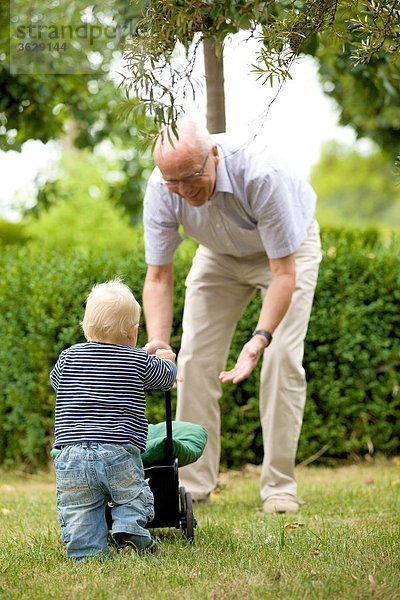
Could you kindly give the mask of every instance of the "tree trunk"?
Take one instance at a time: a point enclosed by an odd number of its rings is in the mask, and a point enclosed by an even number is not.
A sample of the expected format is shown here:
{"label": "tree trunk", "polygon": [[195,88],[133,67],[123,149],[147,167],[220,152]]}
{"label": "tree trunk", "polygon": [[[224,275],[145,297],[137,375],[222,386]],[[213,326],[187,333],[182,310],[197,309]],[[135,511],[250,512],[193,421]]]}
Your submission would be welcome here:
{"label": "tree trunk", "polygon": [[225,109],[224,81],[223,62],[223,43],[209,40],[203,40],[204,54],[204,58],[207,98],[207,127],[210,133],[220,133],[225,132],[226,128]]}

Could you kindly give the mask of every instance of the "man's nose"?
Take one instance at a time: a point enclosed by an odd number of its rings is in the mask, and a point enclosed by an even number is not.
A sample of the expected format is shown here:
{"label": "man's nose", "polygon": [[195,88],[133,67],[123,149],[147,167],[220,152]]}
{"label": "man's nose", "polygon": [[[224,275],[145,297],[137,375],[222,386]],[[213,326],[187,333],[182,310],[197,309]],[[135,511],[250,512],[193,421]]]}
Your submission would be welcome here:
{"label": "man's nose", "polygon": [[192,190],[192,186],[190,186],[190,184],[183,182],[179,182],[178,190],[177,191],[180,196],[184,198],[188,196]]}
{"label": "man's nose", "polygon": [[191,188],[190,184],[186,183],[188,182],[182,181],[180,179],[178,187],[179,192],[180,191],[186,191]]}

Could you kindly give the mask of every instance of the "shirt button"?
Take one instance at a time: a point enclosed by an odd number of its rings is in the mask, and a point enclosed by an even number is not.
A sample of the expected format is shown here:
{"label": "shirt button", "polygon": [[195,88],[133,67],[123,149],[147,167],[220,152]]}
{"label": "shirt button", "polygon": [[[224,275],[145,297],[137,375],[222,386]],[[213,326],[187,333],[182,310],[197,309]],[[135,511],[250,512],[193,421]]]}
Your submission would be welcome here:
{"label": "shirt button", "polygon": [[218,223],[217,222],[216,226],[219,230],[220,227],[220,224]]}

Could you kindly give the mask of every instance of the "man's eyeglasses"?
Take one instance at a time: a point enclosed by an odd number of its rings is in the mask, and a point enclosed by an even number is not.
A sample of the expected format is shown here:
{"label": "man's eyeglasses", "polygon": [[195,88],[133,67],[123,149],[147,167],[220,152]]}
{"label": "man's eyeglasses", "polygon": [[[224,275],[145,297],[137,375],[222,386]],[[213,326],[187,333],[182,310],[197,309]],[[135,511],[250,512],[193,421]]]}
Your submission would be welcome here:
{"label": "man's eyeglasses", "polygon": [[192,184],[196,184],[199,179],[204,176],[204,174],[209,154],[207,154],[203,164],[199,171],[184,177],[180,179],[167,179],[163,178],[165,185],[169,187],[178,187],[182,183],[191,185]]}

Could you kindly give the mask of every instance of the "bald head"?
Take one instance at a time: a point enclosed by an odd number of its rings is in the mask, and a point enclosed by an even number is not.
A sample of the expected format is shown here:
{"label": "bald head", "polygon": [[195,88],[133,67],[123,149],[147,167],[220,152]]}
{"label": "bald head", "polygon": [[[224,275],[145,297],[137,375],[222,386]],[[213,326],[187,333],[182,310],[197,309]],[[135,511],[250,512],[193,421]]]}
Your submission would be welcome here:
{"label": "bald head", "polygon": [[218,149],[207,129],[192,121],[183,121],[177,124],[177,136],[169,125],[160,131],[155,145],[154,156],[155,161],[162,175],[168,190],[179,195],[193,206],[200,206],[209,200],[215,188],[216,176],[216,167],[218,163]]}
{"label": "bald head", "polygon": [[155,145],[154,156],[156,163],[167,154],[171,154],[182,149],[186,152],[193,153],[198,153],[205,155],[210,152],[214,144],[211,136],[207,129],[196,122],[190,120],[178,122],[176,127],[177,131],[177,136],[170,125],[165,127],[160,131]]}

